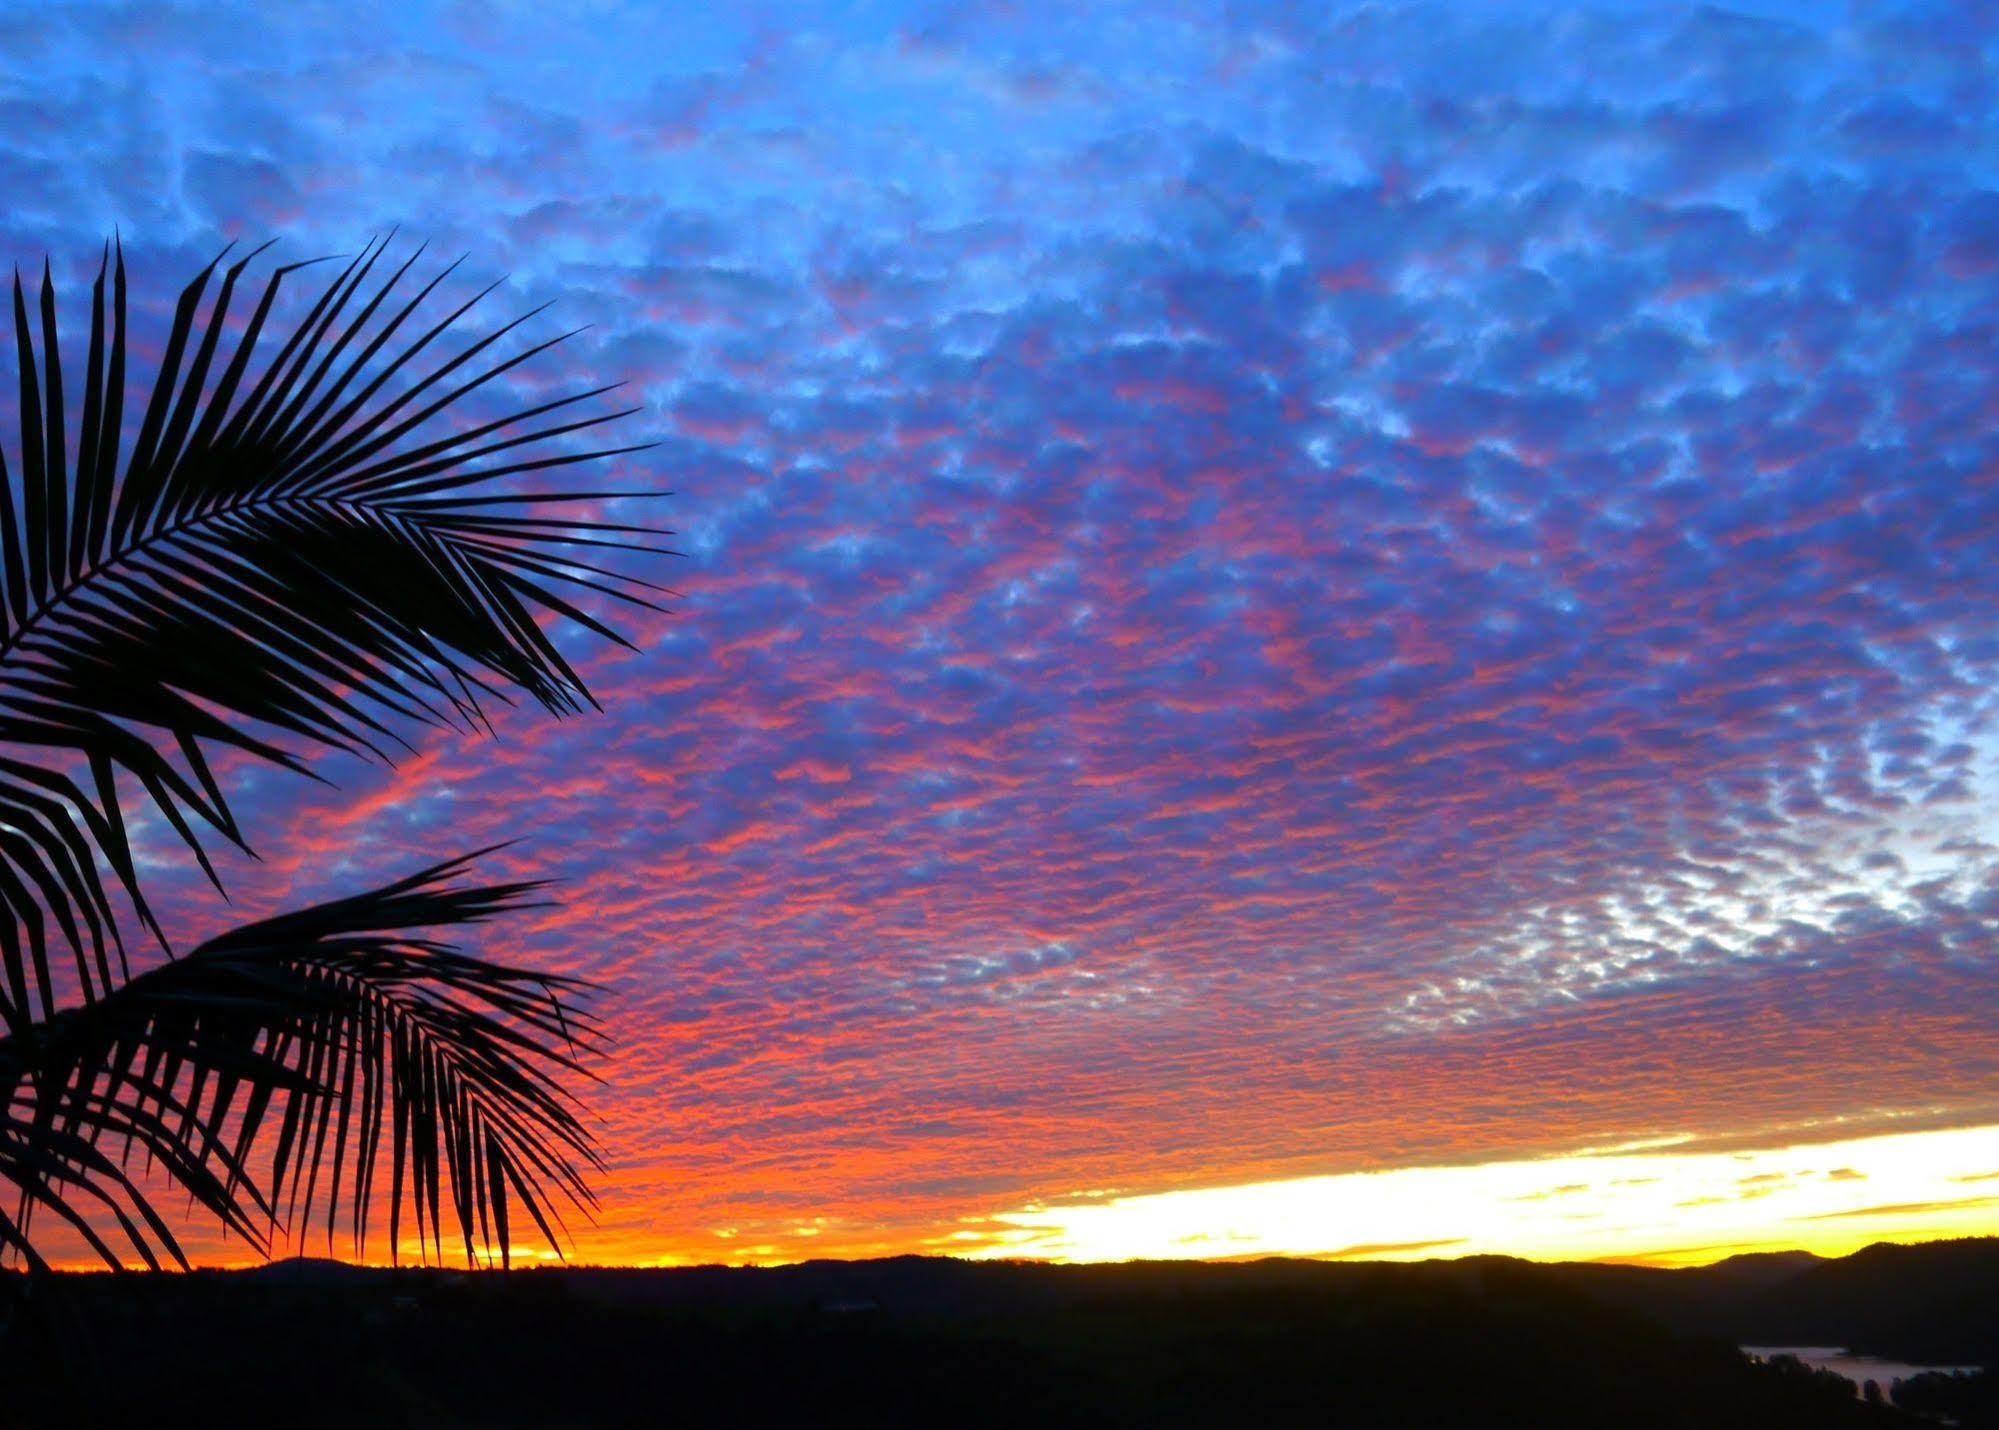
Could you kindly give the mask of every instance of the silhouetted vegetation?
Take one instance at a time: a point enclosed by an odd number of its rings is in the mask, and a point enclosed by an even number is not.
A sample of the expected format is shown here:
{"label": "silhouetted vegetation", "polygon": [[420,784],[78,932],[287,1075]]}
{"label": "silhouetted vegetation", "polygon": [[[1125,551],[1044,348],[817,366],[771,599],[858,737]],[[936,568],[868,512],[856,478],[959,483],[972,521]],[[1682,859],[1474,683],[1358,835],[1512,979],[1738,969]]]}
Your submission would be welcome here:
{"label": "silhouetted vegetation", "polygon": [[[534,1270],[501,1276],[292,1263],[246,1273],[67,1279],[99,1354],[118,1377],[46,1376],[15,1412],[23,1427],[76,1425],[68,1385],[87,1385],[93,1422],[168,1426],[266,1422],[302,1426],[648,1426],[671,1424],[915,1424],[1770,1427],[1912,1426],[1921,1422],[1887,1405],[1866,1405],[1841,1378],[1793,1363],[1757,1365],[1722,1337],[1677,1334],[1578,1290],[1570,1271],[1493,1258],[1403,1266],[1283,1262],[1066,1267],[906,1259],[761,1270]],[[34,1337],[1,1342],[16,1364],[43,1354]]]}
{"label": "silhouetted vegetation", "polygon": [[1917,1413],[1950,1421],[1966,1430],[1988,1430],[1999,1425],[1999,1380],[1989,1371],[1968,1374],[1926,1373],[1906,1378],[1893,1387],[1892,1400],[1895,1405]]}
{"label": "silhouetted vegetation", "polygon": [[596,1042],[575,980],[501,966],[441,943],[439,933],[518,907],[535,883],[459,886],[462,858],[361,895],[245,926],[135,974],[127,959],[134,933],[168,945],[147,901],[127,819],[152,817],[214,879],[204,839],[249,848],[211,759],[217,753],[300,772],[325,751],[390,760],[419,726],[485,729],[489,705],[523,695],[556,714],[590,708],[590,696],[543,621],[621,638],[586,607],[603,597],[648,606],[650,586],[602,563],[607,551],[658,552],[661,533],[601,519],[597,503],[618,493],[522,490],[523,479],[634,449],[579,450],[571,441],[623,413],[597,407],[603,388],[481,408],[549,341],[506,355],[517,320],[466,343],[454,331],[473,303],[423,306],[456,264],[423,281],[374,241],[334,273],[284,337],[259,343],[294,263],[271,272],[247,315],[236,290],[253,258],[211,263],[180,294],[151,385],[128,414],[127,360],[152,345],[129,341],[124,256],[108,247],[94,281],[84,361],[64,363],[49,268],[32,309],[17,275],[12,291],[19,426],[12,465],[0,458],[0,912],[0,1188],[0,1259],[40,1269],[49,1223],[111,1264],[186,1262],[144,1165],[228,1229],[260,1248],[273,1224],[345,1225],[361,1242],[376,1181],[386,1182],[392,1247],[408,1213],[426,1254],[485,1251],[504,1262],[524,1226],[556,1241],[561,1203],[587,1207],[594,1154],[560,1080]]}
{"label": "silhouetted vegetation", "polygon": [[1588,1265],[1559,1267],[1564,1279],[1593,1297],[1641,1311],[1670,1328],[1719,1334],[1744,1344],[1841,1346],[1890,1359],[1933,1364],[1987,1364],[1999,1358],[1999,1238],[1978,1238],[1910,1245],[1877,1244],[1840,1259],[1821,1259],[1801,1252],[1733,1258],[1707,1267],[1678,1270]]}

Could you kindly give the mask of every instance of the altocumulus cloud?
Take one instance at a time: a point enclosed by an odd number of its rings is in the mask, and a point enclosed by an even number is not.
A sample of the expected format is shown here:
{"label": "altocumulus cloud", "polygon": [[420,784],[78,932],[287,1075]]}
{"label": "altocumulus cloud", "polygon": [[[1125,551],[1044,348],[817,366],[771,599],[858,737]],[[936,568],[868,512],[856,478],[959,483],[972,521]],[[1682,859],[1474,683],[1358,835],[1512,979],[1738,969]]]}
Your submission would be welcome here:
{"label": "altocumulus cloud", "polygon": [[[1069,21],[1040,6],[799,11],[686,24],[652,6],[603,3],[582,24],[480,7],[407,5],[367,22],[312,7],[77,7],[11,20],[0,141],[6,252],[81,277],[115,224],[151,304],[229,237],[282,233],[288,255],[344,250],[394,223],[501,286],[494,313],[556,299],[563,324],[591,323],[535,385],[631,380],[663,445],[612,475],[672,485],[686,549],[675,616],[639,624],[640,656],[583,651],[609,714],[571,727],[513,718],[496,745],[433,741],[399,774],[347,768],[334,794],[260,777],[244,794],[269,863],[226,871],[250,910],[518,832],[509,862],[568,880],[565,907],[495,943],[608,980],[620,1049],[601,1103],[615,1173],[589,1254],[727,1254],[732,1245],[898,1247],[1031,1197],[1552,1151],[1554,1141],[1968,1121],[1994,1107],[1993,844],[1999,242],[1990,25],[1971,8],[1139,5]],[[193,879],[167,900],[185,928],[220,916]]]}

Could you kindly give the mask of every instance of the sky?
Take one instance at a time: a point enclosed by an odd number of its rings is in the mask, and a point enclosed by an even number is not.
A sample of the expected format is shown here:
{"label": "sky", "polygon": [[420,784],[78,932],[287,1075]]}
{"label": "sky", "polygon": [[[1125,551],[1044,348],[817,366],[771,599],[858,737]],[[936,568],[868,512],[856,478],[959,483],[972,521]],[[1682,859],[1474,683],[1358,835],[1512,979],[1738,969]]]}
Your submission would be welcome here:
{"label": "sky", "polygon": [[397,770],[329,762],[330,789],[247,768],[230,777],[263,861],[223,860],[228,908],[155,830],[150,887],[173,928],[195,934],[507,837],[494,871],[562,879],[562,907],[490,931],[482,951],[600,978],[616,1048],[588,1095],[609,1164],[585,1261],[734,1261],[943,1249],[981,1255],[1455,1254],[1476,1249],[1682,1261],[1734,1249],[1998,1231],[1999,633],[1999,31],[1985,6],[1036,3],[964,5],[37,5],[9,15],[0,72],[0,257],[53,267],[79,307],[105,235],[121,235],[144,328],[226,240],[277,238],[284,257],[349,252],[390,229],[469,290],[498,278],[492,322],[552,299],[537,335],[589,323],[518,390],[628,381],[651,451],[615,462],[608,484],[670,489],[672,613],[628,622],[636,652],[570,640],[603,714],[509,714],[491,741],[428,736]]}

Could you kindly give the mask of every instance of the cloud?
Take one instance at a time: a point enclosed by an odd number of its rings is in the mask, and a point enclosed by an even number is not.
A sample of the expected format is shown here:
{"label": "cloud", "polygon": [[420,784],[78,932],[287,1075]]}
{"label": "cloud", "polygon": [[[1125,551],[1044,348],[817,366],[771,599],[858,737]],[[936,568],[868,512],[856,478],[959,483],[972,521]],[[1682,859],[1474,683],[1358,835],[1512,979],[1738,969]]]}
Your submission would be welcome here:
{"label": "cloud", "polygon": [[[63,13],[27,27],[8,59],[6,249],[78,272],[114,224],[126,235],[141,323],[159,332],[176,285],[231,234],[283,229],[285,252],[339,251],[396,222],[434,242],[507,316],[548,298],[582,334],[522,393],[629,378],[661,446],[611,475],[675,488],[674,615],[630,621],[636,656],[564,638],[607,710],[574,723],[510,713],[496,742],[430,737],[399,774],[340,766],[338,792],[237,773],[264,864],[225,863],[237,909],[255,913],[506,836],[505,873],[562,878],[563,909],[491,934],[489,949],[603,978],[620,1051],[598,1100],[614,1169],[591,1250],[768,1243],[802,1216],[834,1218],[820,1245],[897,1246],[1024,1197],[1542,1151],[1693,1131],[1707,1140],[1992,1108],[1993,804],[1999,441],[1991,404],[1999,236],[1973,19],[1913,12],[1885,33],[1670,8],[1555,28],[1446,6],[1030,23],[993,11],[704,28],[617,4],[590,27],[497,15],[474,30],[413,5],[377,30],[280,11]],[[159,903],[190,931],[225,915],[182,869]],[[173,85],[147,85],[140,46],[176,60]]]}
{"label": "cloud", "polygon": [[1999,1196],[1967,1199],[1894,1204],[1842,1210],[1818,1214],[1804,1219],[1809,1221],[1854,1218],[1907,1218],[1924,1216],[1940,1212],[1999,1204]]}
{"label": "cloud", "polygon": [[1385,1256],[1437,1250],[1467,1244],[1463,1238],[1449,1238],[1407,1242],[1363,1243],[1345,1247],[1324,1254],[1324,1259],[1332,1260],[1355,1259],[1370,1259]]}

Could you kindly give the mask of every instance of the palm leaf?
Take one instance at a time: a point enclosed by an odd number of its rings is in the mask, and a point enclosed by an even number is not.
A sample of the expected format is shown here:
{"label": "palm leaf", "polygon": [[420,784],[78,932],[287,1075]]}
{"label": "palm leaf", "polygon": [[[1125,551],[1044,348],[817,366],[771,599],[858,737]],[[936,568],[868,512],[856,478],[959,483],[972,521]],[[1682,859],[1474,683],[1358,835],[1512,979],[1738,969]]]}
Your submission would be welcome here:
{"label": "palm leaf", "polygon": [[[375,1198],[385,1180],[391,1257],[407,1213],[425,1258],[455,1240],[468,1260],[510,1262],[517,1227],[529,1221],[558,1252],[564,1236],[563,1205],[588,1213],[594,1204],[582,1173],[600,1163],[560,1077],[580,1072],[599,1040],[578,980],[517,970],[468,955],[430,934],[525,906],[538,885],[458,883],[472,856],[438,865],[373,891],[240,927],[40,1025],[31,1036],[0,1039],[0,1071],[11,1091],[0,1127],[0,1174],[23,1188],[21,1209],[0,1217],[0,1248],[31,1256],[29,1217],[44,1208],[64,1218],[114,1265],[122,1244],[152,1265],[181,1253],[126,1167],[133,1149],[150,1157],[228,1227],[261,1248],[258,1226],[274,1215],[301,1237],[317,1221],[331,1242],[344,1212],[355,1250],[364,1252]],[[88,1212],[114,1210],[125,1241],[102,1240]]]}
{"label": "palm leaf", "polygon": [[300,322],[259,362],[280,286],[306,264],[272,270],[248,316],[232,331],[241,279],[256,255],[207,267],[181,294],[136,432],[125,441],[126,279],[122,252],[108,251],[95,283],[72,461],[53,284],[45,267],[33,315],[17,274],[13,296],[20,407],[19,471],[0,479],[0,744],[53,753],[48,764],[0,761],[0,930],[0,1023],[13,1032],[52,1014],[66,983],[87,1002],[108,995],[129,971],[99,867],[108,868],[154,934],[119,810],[118,777],[130,779],[207,870],[202,830],[245,844],[208,756],[227,747],[303,773],[311,747],[392,760],[412,723],[481,726],[488,702],[518,690],[559,715],[591,701],[546,623],[551,619],[624,641],[591,606],[603,598],[649,608],[659,589],[620,570],[622,552],[661,552],[666,531],[605,520],[599,502],[658,493],[521,489],[521,481],[641,449],[567,445],[635,409],[600,409],[609,386],[578,391],[479,421],[459,417],[469,400],[571,335],[497,355],[526,318],[444,351],[480,293],[433,320],[416,319],[452,269],[403,294],[421,250],[383,274],[386,244],[371,244],[327,281]]}
{"label": "palm leaf", "polygon": [[[129,1170],[129,1157],[113,1158],[102,1145],[106,1139],[122,1139],[126,1148],[140,1147],[188,1196],[261,1251],[266,1245],[262,1230],[269,1212],[256,1188],[239,1174],[219,1178],[210,1160],[228,1163],[231,1153],[225,1145],[204,1149],[191,1144],[186,1126],[176,1124],[185,1108],[169,1089],[146,1088],[146,1104],[114,1102],[98,1092],[80,1089],[45,1091],[29,1048],[12,1047],[0,1052],[0,1178],[17,1188],[14,1210],[0,1209],[0,1257],[17,1253],[31,1269],[46,1269],[30,1235],[36,1212],[47,1212],[68,1225],[108,1266],[123,1266],[122,1246],[152,1269],[161,1269],[160,1252],[184,1269],[189,1265],[169,1226]],[[118,1232],[108,1241],[97,1229],[103,1216],[115,1222]]]}
{"label": "palm leaf", "polygon": [[208,872],[207,835],[248,847],[209,760],[221,748],[305,773],[315,749],[393,760],[413,724],[488,727],[488,704],[520,692],[559,715],[592,703],[557,639],[563,624],[623,642],[600,612],[606,601],[651,607],[658,588],[620,569],[629,555],[661,552],[666,531],[608,520],[600,502],[655,493],[541,488],[547,475],[640,449],[576,445],[631,410],[605,410],[601,386],[489,415],[470,411],[570,334],[521,347],[522,316],[466,342],[451,337],[485,292],[422,317],[456,264],[416,284],[421,249],[392,267],[374,242],[325,281],[281,339],[265,342],[283,285],[311,263],[271,270],[246,316],[237,291],[256,254],[207,268],[179,295],[152,385],[127,421],[127,294],[123,253],[108,246],[92,289],[88,349],[78,381],[64,373],[48,266],[32,306],[17,274],[12,293],[20,427],[14,467],[0,451],[0,1081],[0,1175],[18,1194],[0,1218],[0,1252],[39,1266],[32,1224],[54,1217],[108,1262],[187,1263],[151,1196],[161,1177],[259,1250],[273,1223],[300,1232],[318,1217],[331,1239],[344,1210],[359,1249],[383,1187],[393,1255],[407,1215],[426,1258],[452,1236],[467,1254],[508,1260],[522,1215],[560,1249],[563,1204],[588,1211],[595,1154],[561,1081],[594,1045],[595,1028],[574,1006],[582,985],[482,961],[417,931],[473,923],[521,904],[535,885],[460,886],[458,860],[365,895],[247,926],[137,977],[130,975],[113,889],[164,946],[138,877],[120,792],[134,787]]}

